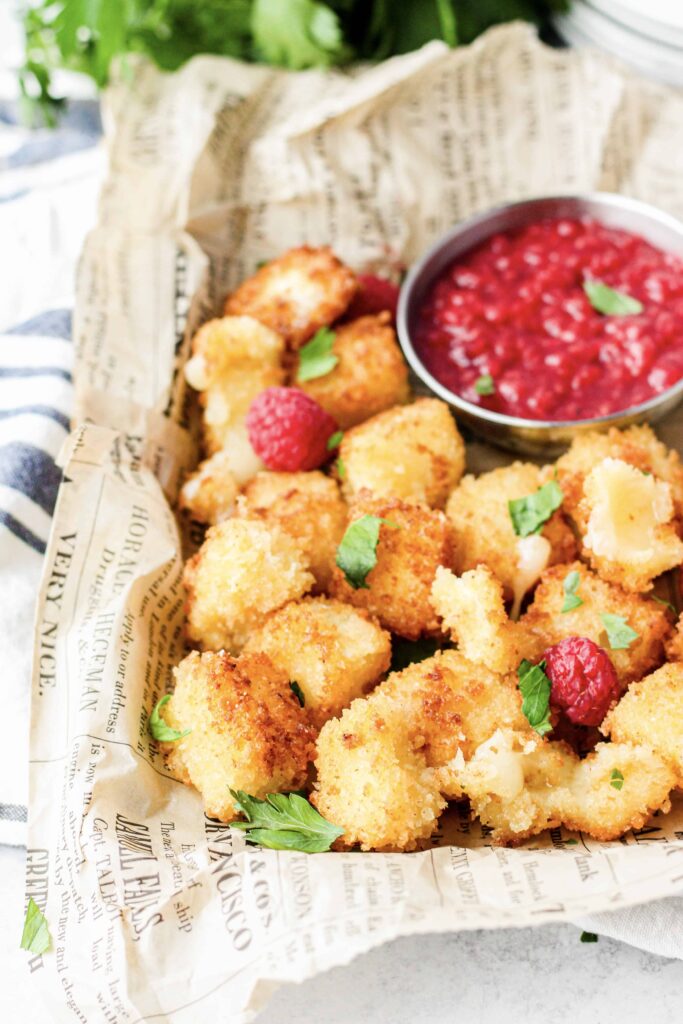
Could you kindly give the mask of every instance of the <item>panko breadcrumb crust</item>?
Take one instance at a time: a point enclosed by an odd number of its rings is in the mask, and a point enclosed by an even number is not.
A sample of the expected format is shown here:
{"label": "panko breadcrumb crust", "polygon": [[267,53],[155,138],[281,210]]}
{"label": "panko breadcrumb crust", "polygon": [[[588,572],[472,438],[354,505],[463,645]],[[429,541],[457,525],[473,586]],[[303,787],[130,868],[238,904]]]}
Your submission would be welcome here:
{"label": "panko breadcrumb crust", "polygon": [[[185,377],[201,396],[205,460],[183,485],[178,505],[209,528],[202,546],[185,567],[187,635],[195,650],[175,670],[175,693],[161,713],[171,727],[192,732],[164,748],[175,775],[201,792],[207,813],[226,821],[236,814],[228,789],[240,788],[258,797],[306,786],[321,813],[345,832],[337,846],[377,850],[411,850],[427,845],[449,800],[467,799],[495,842],[511,845],[560,824],[608,842],[670,808],[670,791],[683,783],[683,624],[646,594],[658,574],[683,562],[683,465],[647,425],[580,435],[553,466],[516,462],[477,476],[465,475],[465,447],[447,404],[427,397],[408,403],[408,375],[388,313],[342,320],[357,289],[356,276],[326,247],[299,246],[266,265],[227,298],[224,317],[207,322],[195,335]],[[555,731],[541,738],[524,716],[516,671],[523,657],[537,663],[547,648],[570,636],[588,637],[608,652],[625,692],[598,729],[589,730],[579,756],[566,741],[578,739],[552,712]],[[345,434],[327,469],[304,473],[269,473],[251,448],[244,422],[250,403],[264,388],[286,382],[312,395],[336,420]],[[334,562],[346,526],[366,513],[382,517],[375,563],[362,588],[352,588]],[[563,492],[561,507],[529,539],[516,536],[507,504],[532,494],[554,478]],[[323,326],[333,331],[334,369],[310,381],[298,382],[299,350]],[[445,649],[388,676],[394,638],[434,637]],[[618,615],[638,635],[621,650],[610,649],[602,615]],[[569,573],[582,604],[563,612]],[[526,612],[516,618],[526,591]]]}
{"label": "panko breadcrumb crust", "polygon": [[225,315],[248,315],[259,321],[283,337],[290,348],[297,349],[307,342],[321,327],[328,326],[345,312],[358,288],[355,274],[337,258],[329,247],[312,248],[308,245],[290,250],[280,257],[267,263],[226,298]]}

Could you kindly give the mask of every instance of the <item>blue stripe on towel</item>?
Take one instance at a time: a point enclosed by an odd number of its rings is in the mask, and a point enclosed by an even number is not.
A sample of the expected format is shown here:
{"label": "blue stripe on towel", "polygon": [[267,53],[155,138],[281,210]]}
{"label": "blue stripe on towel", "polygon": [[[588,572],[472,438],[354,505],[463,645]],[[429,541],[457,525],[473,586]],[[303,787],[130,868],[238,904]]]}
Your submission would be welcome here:
{"label": "blue stripe on towel", "polygon": [[4,525],[14,535],[36,551],[38,554],[43,555],[46,549],[46,544],[30,530],[25,526],[10,513],[0,508],[0,525]]}
{"label": "blue stripe on towel", "polygon": [[41,449],[20,441],[16,441],[0,446],[0,484],[21,492],[33,501],[49,515],[53,512],[61,476],[61,472],[50,455]]}

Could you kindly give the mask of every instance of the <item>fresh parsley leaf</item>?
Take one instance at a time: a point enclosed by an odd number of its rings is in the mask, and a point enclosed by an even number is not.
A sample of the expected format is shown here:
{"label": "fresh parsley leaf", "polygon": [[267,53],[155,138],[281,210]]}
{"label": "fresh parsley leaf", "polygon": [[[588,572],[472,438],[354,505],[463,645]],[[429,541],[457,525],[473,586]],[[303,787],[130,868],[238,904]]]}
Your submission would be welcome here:
{"label": "fresh parsley leaf", "polygon": [[607,613],[602,613],[601,619],[605,627],[610,648],[613,650],[620,650],[627,649],[633,642],[639,638],[639,634],[630,627],[624,617],[615,614]]}
{"label": "fresh parsley leaf", "polygon": [[617,790],[621,790],[623,786],[624,782],[624,776],[619,769],[613,769],[610,776],[610,785]]}
{"label": "fresh parsley leaf", "polygon": [[552,730],[549,701],[551,689],[551,683],[545,672],[545,660],[536,665],[523,658],[518,670],[519,689],[523,696],[522,711],[532,728],[542,736]]}
{"label": "fresh parsley leaf", "polygon": [[324,819],[308,800],[298,793],[280,794],[269,794],[264,801],[251,796],[240,790],[229,790],[237,807],[248,821],[233,821],[231,825],[246,832],[248,841],[276,850],[294,850],[310,853],[327,852],[335,840],[343,834],[343,830]]}
{"label": "fresh parsley leaf", "polygon": [[338,448],[343,438],[343,431],[339,430],[332,434],[328,440],[326,445],[327,451],[332,451]]}
{"label": "fresh parsley leaf", "polygon": [[301,707],[305,707],[305,697],[303,692],[299,684],[295,681],[291,681],[289,685],[291,690],[298,700]]}
{"label": "fresh parsley leaf", "polygon": [[586,280],[583,285],[584,291],[594,309],[602,314],[619,316],[640,314],[644,308],[641,302],[625,293],[620,292],[597,280]]}
{"label": "fresh parsley leaf", "polygon": [[343,481],[346,477],[346,468],[344,463],[340,456],[338,457],[335,464],[337,473],[339,477],[339,479]]}
{"label": "fresh parsley leaf", "polygon": [[187,729],[181,732],[169,727],[159,712],[170,699],[170,694],[166,694],[159,699],[152,712],[149,718],[148,727],[150,733],[154,739],[160,742],[175,742],[189,734],[191,730]]}
{"label": "fresh parsley leaf", "polygon": [[582,931],[580,938],[581,943],[593,943],[598,942],[598,936],[597,934],[585,931]]}
{"label": "fresh parsley leaf", "polygon": [[566,613],[580,606],[584,603],[582,599],[577,593],[580,582],[580,575],[578,571],[574,570],[565,577],[563,583],[563,589],[565,597],[561,612]]}
{"label": "fresh parsley leaf", "polygon": [[370,514],[364,514],[348,526],[336,553],[336,564],[343,572],[347,582],[355,589],[370,589],[365,581],[368,574],[374,567],[377,561],[376,552],[381,524],[395,526],[387,520]]}
{"label": "fresh parsley leaf", "polygon": [[570,838],[565,841],[565,845],[568,846],[578,845],[578,841],[574,838]]}
{"label": "fresh parsley leaf", "polygon": [[416,641],[410,641],[398,636],[392,636],[392,645],[390,672],[396,672],[401,671],[410,665],[427,659],[433,656],[439,648],[439,642],[432,638],[423,638]]}
{"label": "fresh parsley leaf", "polygon": [[310,341],[299,350],[299,365],[297,373],[297,381],[301,383],[327,375],[335,368],[339,360],[337,356],[331,351],[336,337],[335,332],[326,327],[319,329]]}
{"label": "fresh parsley leaf", "polygon": [[269,63],[282,65],[294,69],[316,66],[327,66],[344,58],[345,49],[338,16],[327,4],[310,0],[254,0],[251,21],[256,50],[261,59]]}
{"label": "fresh parsley leaf", "polygon": [[28,902],[20,944],[21,948],[39,955],[44,953],[50,948],[51,940],[47,920],[31,896]]}
{"label": "fresh parsley leaf", "polygon": [[477,393],[482,396],[488,396],[495,393],[495,387],[492,375],[490,374],[484,374],[477,378],[474,385],[474,388]]}
{"label": "fresh parsley leaf", "polygon": [[508,501],[508,507],[514,531],[518,536],[523,537],[540,532],[544,524],[561,505],[563,498],[563,492],[556,480],[552,480],[542,486],[535,492],[525,497]]}

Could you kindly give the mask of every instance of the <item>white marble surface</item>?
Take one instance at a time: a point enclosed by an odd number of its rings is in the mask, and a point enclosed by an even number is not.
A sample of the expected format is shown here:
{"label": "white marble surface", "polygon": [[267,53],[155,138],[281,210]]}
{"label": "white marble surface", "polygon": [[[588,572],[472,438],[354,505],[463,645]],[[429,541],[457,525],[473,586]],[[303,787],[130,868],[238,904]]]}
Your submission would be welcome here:
{"label": "white marble surface", "polygon": [[[578,930],[570,925],[518,931],[480,932],[399,940],[303,984],[280,989],[258,1019],[258,1024],[281,1024],[285,1021],[307,1024],[499,1024],[621,1024],[640,1019],[656,1022],[680,1019],[683,1002],[683,961],[666,960],[605,938],[594,944],[580,944]],[[38,1001],[25,966],[25,954],[18,948],[23,904],[23,851],[0,846],[0,1023],[5,1024],[50,1024],[51,1014]],[[225,1019],[214,1024],[231,1024],[227,1007]]]}

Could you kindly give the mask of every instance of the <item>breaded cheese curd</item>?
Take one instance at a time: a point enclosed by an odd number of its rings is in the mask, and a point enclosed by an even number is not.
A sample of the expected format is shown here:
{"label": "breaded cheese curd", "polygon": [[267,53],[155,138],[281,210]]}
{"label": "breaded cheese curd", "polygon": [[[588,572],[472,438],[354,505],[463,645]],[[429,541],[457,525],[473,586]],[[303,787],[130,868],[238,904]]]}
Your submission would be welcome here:
{"label": "breaded cheese curd", "polygon": [[420,502],[436,508],[443,508],[450,490],[461,479],[465,464],[464,444],[447,405],[438,399],[422,398],[408,405],[394,407],[373,417],[345,434],[340,449],[340,457],[344,468],[343,489],[348,500],[363,490],[370,491],[375,497],[396,498],[405,501]]}
{"label": "breaded cheese curd", "polygon": [[505,600],[513,601],[518,609],[524,594],[534,586],[544,569],[549,565],[569,561],[575,556],[576,545],[573,533],[558,509],[544,525],[540,534],[522,538],[515,534],[508,506],[509,501],[531,495],[550,479],[550,471],[529,463],[516,462],[508,466],[498,468],[477,477],[468,474],[451,493],[445,510],[454,528],[455,570],[458,576],[481,565],[487,566],[503,585]]}
{"label": "breaded cheese curd", "polygon": [[203,413],[204,445],[209,456],[222,449],[226,450],[230,469],[240,485],[263,466],[249,444],[245,424],[246,414],[253,399],[266,388],[284,383],[284,371],[281,365],[285,342],[281,336],[250,316],[230,316],[209,321],[198,330],[192,341],[192,356],[185,366],[185,375],[189,384],[199,392]]}
{"label": "breaded cheese curd", "polygon": [[280,472],[260,472],[244,487],[243,500],[237,504],[237,515],[257,518],[268,524],[275,524],[300,543],[316,582],[317,589],[323,591],[328,588],[334,568],[336,552],[346,527],[347,508],[335,480],[318,471],[292,473]]}
{"label": "breaded cheese curd", "polygon": [[609,714],[602,727],[603,732],[617,742],[647,745],[672,766],[676,774],[678,787],[683,786],[683,664],[678,662],[666,664],[631,687]]}
{"label": "breaded cheese curd", "polygon": [[583,554],[600,576],[633,592],[650,590],[655,578],[683,561],[683,543],[678,534],[678,523],[675,519],[671,486],[621,460],[609,457],[597,464],[585,478],[582,498],[578,507],[578,520],[585,525],[582,532]]}
{"label": "breaded cheese curd", "polygon": [[334,328],[334,340],[331,351],[338,361],[331,371],[319,377],[300,383],[297,378],[298,362],[291,381],[314,398],[335,420],[341,429],[345,430],[393,406],[406,402],[408,398],[408,371],[391,324],[391,313],[364,316]]}
{"label": "breaded cheese curd", "polygon": [[299,598],[311,588],[314,578],[308,567],[308,560],[300,544],[275,524],[266,524],[258,520],[232,518],[210,528],[200,549],[186,564],[183,579],[187,594],[186,607],[188,639],[205,650],[225,649],[238,654],[252,631],[263,623],[267,615],[290,600]]}
{"label": "breaded cheese curd", "polygon": [[441,635],[440,623],[430,601],[431,586],[438,567],[452,565],[452,551],[450,530],[445,514],[420,505],[394,500],[375,499],[363,493],[349,510],[349,524],[368,514],[389,521],[381,524],[376,553],[376,564],[367,575],[364,588],[355,589],[347,582],[340,568],[335,568],[330,587],[331,594],[340,600],[365,609],[377,618],[382,626],[408,639],[416,640],[421,634]]}
{"label": "breaded cheese curd", "polygon": [[458,577],[443,567],[438,567],[431,591],[432,605],[461,652],[471,662],[502,674],[516,671],[522,659],[536,660],[542,652],[543,644],[525,625],[509,618],[505,608],[502,585],[486,566],[481,566]]}
{"label": "breaded cheese curd", "polygon": [[[664,641],[672,628],[666,608],[648,597],[629,593],[618,586],[604,581],[580,561],[567,564],[554,566],[544,572],[533,599],[520,622],[538,637],[543,650],[571,636],[585,637],[604,648],[612,663],[623,686],[639,679],[662,661]],[[624,649],[610,649],[602,614],[621,616],[637,636]],[[582,604],[563,612],[566,599],[565,582],[574,572],[579,576],[573,591]]]}
{"label": "breaded cheese curd", "polygon": [[290,603],[270,615],[260,628],[251,633],[243,652],[262,652],[300,688],[312,721],[319,727],[373,687],[389,668],[391,657],[391,637],[367,612],[336,600],[318,597]]}
{"label": "breaded cheese curd", "polygon": [[236,660],[223,652],[190,653],[174,670],[175,690],[169,702],[160,712],[167,724],[185,735],[177,741],[165,745],[168,765],[177,777],[196,788],[202,796],[207,815],[228,822],[238,814],[229,791],[239,789],[262,799],[269,793],[300,788],[306,782],[309,763],[314,757],[314,733],[307,714],[291,691],[286,673],[274,667],[265,654],[243,656]]}
{"label": "breaded cheese curd", "polygon": [[179,497],[179,507],[187,511],[198,522],[214,525],[231,516],[234,511],[239,488],[230,467],[231,463],[230,455],[224,451],[219,451],[209,458],[200,463],[195,472],[190,475],[182,486]]}
{"label": "breaded cheese curd", "polygon": [[225,314],[231,316],[251,316],[283,337],[291,349],[298,349],[322,327],[329,325],[344,313],[357,290],[357,282],[354,273],[338,259],[329,247],[314,248],[306,245],[291,249],[278,258],[267,263],[237,288],[225,301]]}

